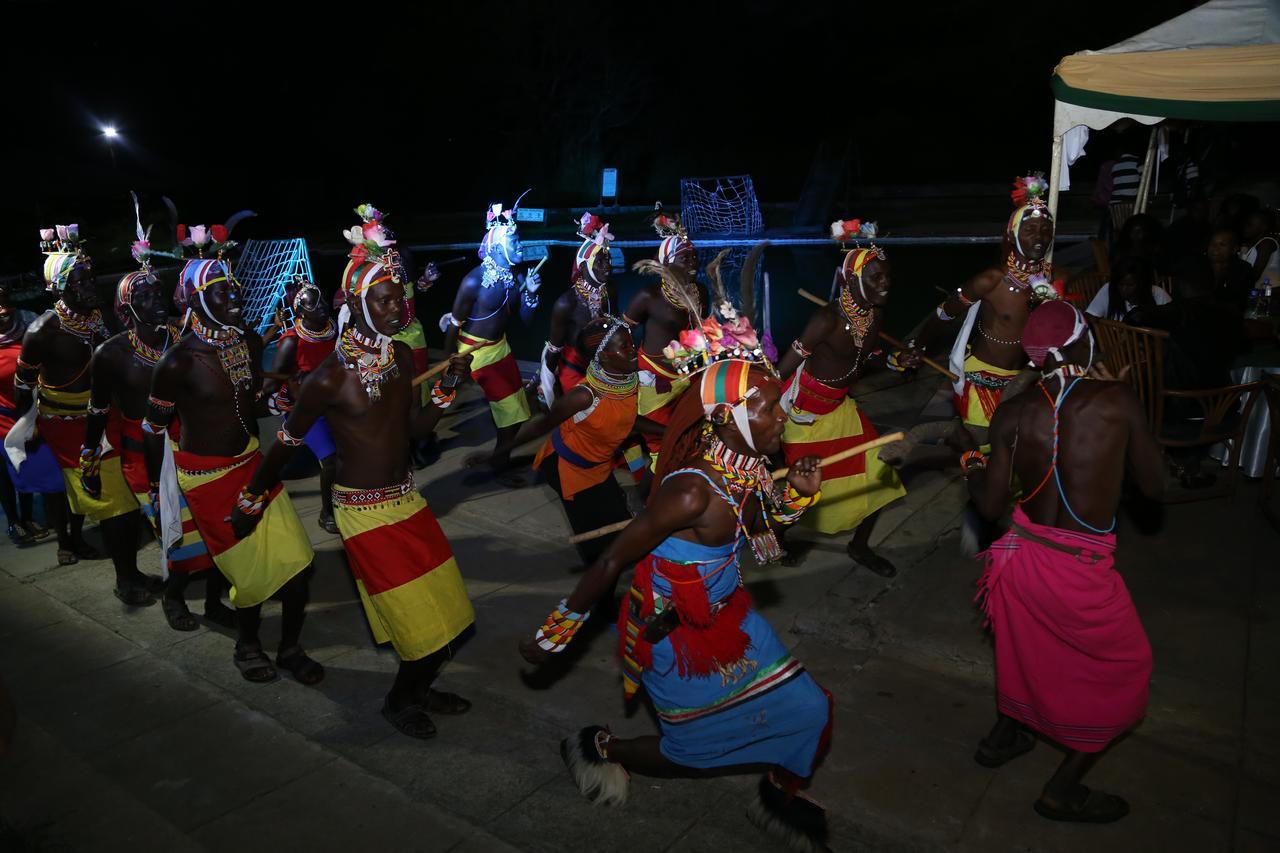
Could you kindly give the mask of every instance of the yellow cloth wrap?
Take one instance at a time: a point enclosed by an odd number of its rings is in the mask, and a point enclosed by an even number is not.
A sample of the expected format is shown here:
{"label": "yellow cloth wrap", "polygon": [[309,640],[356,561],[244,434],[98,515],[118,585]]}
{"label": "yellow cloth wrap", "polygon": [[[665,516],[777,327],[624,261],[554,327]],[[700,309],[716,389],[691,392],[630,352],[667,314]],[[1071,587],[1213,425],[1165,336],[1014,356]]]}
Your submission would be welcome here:
{"label": "yellow cloth wrap", "polygon": [[101,522],[140,509],[124,476],[118,450],[114,448],[100,463],[101,494],[96,499],[83,490],[80,477],[79,452],[83,442],[90,391],[68,392],[40,386],[37,396],[37,431],[55,453],[62,473],[70,512]]}
{"label": "yellow cloth wrap", "polygon": [[474,612],[450,546],[425,500],[415,489],[400,497],[368,505],[347,505],[341,497],[361,491],[336,485],[334,512],[369,625],[378,644],[390,642],[402,660],[418,660],[447,645],[474,622]]}
{"label": "yellow cloth wrap", "polygon": [[[252,533],[243,539],[235,540],[225,519],[231,513],[241,485],[246,484],[262,459],[257,438],[251,437],[240,457],[252,454],[249,460],[231,468],[204,472],[183,469],[182,456],[176,457],[178,482],[216,566],[231,584],[230,599],[237,608],[250,607],[264,602],[313,561],[314,550],[285,489],[277,487]],[[226,477],[240,484],[232,488]],[[212,486],[205,495],[201,491]]]}
{"label": "yellow cloth wrap", "polygon": [[[797,524],[812,528],[824,534],[833,534],[852,530],[873,513],[907,493],[895,469],[880,461],[878,449],[864,454],[865,466],[862,473],[829,478],[825,470],[821,486],[821,501],[807,509]],[[847,396],[834,411],[817,416],[813,424],[803,425],[787,420],[782,439],[788,461],[812,454],[827,455],[876,437],[874,431],[868,433],[855,401]]]}
{"label": "yellow cloth wrap", "polygon": [[[993,393],[993,389],[985,389],[966,380],[964,398],[960,401],[959,412],[963,421],[967,424],[984,427],[990,427],[990,418],[989,409],[993,415],[995,406],[998,402],[999,392]],[[1011,379],[1020,373],[1020,369],[1007,369],[990,365],[970,353],[964,361],[964,370],[966,374],[980,372]],[[984,407],[983,397],[988,399]]]}
{"label": "yellow cloth wrap", "polygon": [[514,356],[505,335],[495,342],[462,332],[458,339],[463,346],[479,346],[472,354],[472,377],[481,387],[489,403],[494,423],[499,429],[520,424],[529,419],[531,415],[528,401]]}
{"label": "yellow cloth wrap", "polygon": [[139,504],[124,478],[120,456],[112,456],[101,460],[99,470],[101,489],[100,496],[95,498],[84,491],[80,478],[80,470],[76,468],[62,468],[62,472],[69,506],[72,513],[82,515],[99,522],[123,515],[139,509]]}

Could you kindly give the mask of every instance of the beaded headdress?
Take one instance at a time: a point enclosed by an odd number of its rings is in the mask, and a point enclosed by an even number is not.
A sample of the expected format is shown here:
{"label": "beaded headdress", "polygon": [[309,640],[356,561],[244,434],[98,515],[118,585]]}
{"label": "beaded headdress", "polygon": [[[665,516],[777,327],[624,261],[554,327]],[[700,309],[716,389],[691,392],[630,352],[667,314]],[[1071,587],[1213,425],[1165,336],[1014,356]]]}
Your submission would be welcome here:
{"label": "beaded headdress", "polygon": [[1048,184],[1042,172],[1031,175],[1016,177],[1012,185],[1011,199],[1016,207],[1010,216],[1006,230],[1006,235],[1019,254],[1025,257],[1025,253],[1021,246],[1018,233],[1022,222],[1028,218],[1052,218],[1047,206],[1046,197],[1048,190]]}
{"label": "beaded headdress", "polygon": [[[503,246],[505,252],[509,237],[516,235],[518,228],[517,217],[520,200],[530,192],[531,188],[525,190],[517,199],[510,209],[506,209],[502,203],[493,203],[486,212],[486,232],[479,245],[478,256],[482,259],[486,258],[495,244]],[[507,262],[514,262],[508,255]]]}
{"label": "beaded headdress", "polygon": [[349,261],[344,270],[340,290],[346,295],[338,318],[339,334],[350,322],[353,298],[357,298],[366,323],[376,336],[376,342],[385,358],[392,339],[377,330],[369,313],[366,301],[368,291],[378,285],[389,281],[403,284],[407,278],[398,252],[393,248],[396,242],[393,235],[382,223],[383,213],[368,203],[357,206],[355,212],[362,218],[362,224],[343,231],[344,237],[354,246],[349,255]]}
{"label": "beaded headdress", "polygon": [[46,256],[43,268],[43,274],[47,290],[59,294],[64,290],[71,271],[78,266],[89,267],[90,259],[83,251],[83,244],[77,223],[46,229],[40,229],[40,249]]}
{"label": "beaded headdress", "polygon": [[[863,240],[873,241],[879,232],[877,222],[854,219],[838,221],[831,223],[831,237],[846,250],[840,269],[841,276],[846,286],[850,286],[852,281],[856,280],[863,299],[868,298],[862,278],[862,273],[865,266],[873,260],[885,260],[885,252],[872,242],[866,249],[858,245],[858,241]],[[855,243],[852,249],[847,246],[850,242]]]}
{"label": "beaded headdress", "polygon": [[673,263],[679,255],[692,251],[694,247],[690,240],[678,214],[664,211],[660,202],[655,202],[652,224],[661,240],[658,251],[658,262],[665,264]]}
{"label": "beaded headdress", "polygon": [[609,254],[609,243],[613,238],[609,225],[590,212],[585,212],[579,220],[577,235],[584,241],[575,254],[575,272],[585,264],[586,275],[597,285],[604,283],[596,275],[594,268],[595,258],[601,253]]}
{"label": "beaded headdress", "polygon": [[[195,257],[188,257],[179,276],[179,281],[174,296],[175,303],[180,310],[191,310],[194,295],[208,319],[221,327],[243,334],[243,330],[223,324],[214,319],[205,301],[204,292],[214,284],[225,281],[238,288],[239,283],[233,275],[229,257],[231,252],[238,244],[230,239],[231,232],[240,221],[257,215],[252,210],[242,210],[233,215],[224,224],[211,226],[196,225],[189,228],[184,224],[176,224],[175,236],[180,252],[191,252]],[[149,254],[157,254],[148,247],[144,247]]]}

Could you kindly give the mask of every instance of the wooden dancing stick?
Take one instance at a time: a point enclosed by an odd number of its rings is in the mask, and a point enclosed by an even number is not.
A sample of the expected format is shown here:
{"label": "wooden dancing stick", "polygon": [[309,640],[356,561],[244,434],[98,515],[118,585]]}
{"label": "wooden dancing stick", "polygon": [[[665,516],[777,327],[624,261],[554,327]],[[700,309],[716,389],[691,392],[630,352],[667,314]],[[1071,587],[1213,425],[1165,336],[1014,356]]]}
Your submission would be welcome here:
{"label": "wooden dancing stick", "polygon": [[[954,383],[960,379],[946,367],[933,359],[922,355],[920,360],[925,364],[944,375]],[[816,304],[824,307],[828,305],[828,301],[802,288],[798,290],[800,296]],[[904,351],[907,347],[904,343],[882,331],[877,333],[879,337],[892,346]]]}
{"label": "wooden dancing stick", "polygon": [[[905,433],[898,431],[844,450],[822,459],[818,463],[819,467],[826,467],[897,441],[905,440]],[[600,538],[625,529],[635,519],[629,519],[569,537],[569,544],[575,544]],[[783,479],[790,473],[790,466],[771,472],[771,478],[775,481]]]}
{"label": "wooden dancing stick", "polygon": [[[411,387],[417,387],[429,379],[443,372],[448,369],[450,363],[448,356],[446,358],[416,377],[412,380]],[[457,351],[456,355],[466,355],[487,347],[495,345],[498,341],[493,341],[480,344],[463,346]]]}

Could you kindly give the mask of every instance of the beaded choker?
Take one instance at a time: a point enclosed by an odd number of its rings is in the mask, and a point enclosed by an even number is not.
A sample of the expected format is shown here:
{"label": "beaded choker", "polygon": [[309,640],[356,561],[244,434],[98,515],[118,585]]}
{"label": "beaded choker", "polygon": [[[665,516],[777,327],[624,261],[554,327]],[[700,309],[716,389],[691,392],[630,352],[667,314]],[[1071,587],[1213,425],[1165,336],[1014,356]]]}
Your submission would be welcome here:
{"label": "beaded choker", "polygon": [[59,319],[62,330],[92,346],[94,338],[101,339],[106,337],[106,329],[103,323],[100,312],[96,309],[86,314],[80,314],[69,307],[60,299],[54,306],[55,313]]}
{"label": "beaded choker", "polygon": [[1009,252],[1006,263],[1007,271],[1006,276],[1012,283],[1020,289],[1030,288],[1030,280],[1035,276],[1043,274],[1044,261],[1033,261],[1022,258],[1015,252]]}
{"label": "beaded choker", "polygon": [[157,364],[169,346],[174,336],[174,329],[170,326],[166,326],[166,334],[164,342],[159,348],[153,347],[142,341],[133,328],[127,329],[127,339],[132,350],[134,359],[144,366],[150,367]]}
{"label": "beaded choker", "polygon": [[485,257],[481,262],[482,274],[481,285],[486,288],[490,288],[500,283],[506,288],[514,286],[514,275],[511,269],[500,266],[489,257]]}
{"label": "beaded choker", "polygon": [[675,308],[689,314],[691,320],[696,326],[700,321],[701,317],[694,317],[689,308],[690,303],[701,305],[702,301],[696,287],[691,282],[690,287],[691,293],[687,296],[682,296],[673,284],[667,281],[665,275],[660,282],[660,291],[664,299]]}
{"label": "beaded choker", "polygon": [[845,331],[850,333],[858,347],[862,346],[873,323],[875,312],[873,308],[864,307],[856,302],[853,297],[851,288],[845,286],[840,289],[839,304],[840,310],[846,320]]}
{"label": "beaded choker", "polygon": [[621,375],[612,374],[600,367],[597,362],[593,361],[588,365],[586,373],[586,381],[594,391],[598,392],[601,396],[617,399],[621,399],[635,394],[638,388],[638,373],[632,373]]}
{"label": "beaded choker", "polygon": [[733,451],[717,436],[712,433],[710,442],[704,454],[704,458],[724,479],[727,484],[740,490],[761,488],[765,481],[772,482],[766,469],[763,457]]}
{"label": "beaded choker", "polygon": [[593,319],[607,312],[602,310],[603,303],[608,297],[605,285],[593,286],[585,279],[581,277],[576,277],[573,286],[577,294],[579,301],[587,306]]}
{"label": "beaded choker", "polygon": [[328,320],[325,327],[321,330],[317,332],[313,332],[308,329],[300,318],[295,320],[294,327],[295,332],[300,339],[312,342],[325,342],[336,338],[336,331],[332,319]]}
{"label": "beaded choker", "polygon": [[357,371],[358,378],[369,400],[375,402],[381,399],[381,386],[387,381],[399,375],[393,348],[388,348],[386,359],[382,358],[382,351],[375,339],[362,335],[353,326],[347,326],[339,339],[336,349],[340,361],[345,369]]}

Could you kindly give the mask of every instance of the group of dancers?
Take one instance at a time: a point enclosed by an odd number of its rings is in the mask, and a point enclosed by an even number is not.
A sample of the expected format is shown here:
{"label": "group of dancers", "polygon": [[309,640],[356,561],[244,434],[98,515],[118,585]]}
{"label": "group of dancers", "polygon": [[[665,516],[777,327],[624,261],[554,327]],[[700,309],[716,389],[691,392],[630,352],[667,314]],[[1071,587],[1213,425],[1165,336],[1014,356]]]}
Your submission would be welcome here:
{"label": "group of dancers", "polygon": [[[289,458],[305,443],[322,462],[322,527],[338,532],[376,642],[392,644],[401,662],[381,712],[399,732],[422,739],[437,733],[432,715],[465,714],[469,700],[435,688],[436,677],[476,618],[450,544],[413,478],[412,447],[433,431],[468,378],[479,384],[498,434],[493,450],[467,461],[489,464],[504,486],[524,483],[511,451],[536,440],[535,470],[559,495],[587,571],[519,647],[525,660],[539,665],[568,647],[590,617],[615,618],[625,697],[645,689],[662,734],[627,738],[594,724],[563,740],[560,753],[582,793],[601,805],[625,802],[629,774],[692,774],[734,766],[768,766],[747,814],[800,849],[824,849],[826,813],[801,792],[831,742],[834,702],[755,609],[742,581],[742,554],[763,565],[784,558],[786,529],[803,523],[825,534],[848,533],[852,561],[886,578],[897,569],[868,546],[877,513],[906,493],[896,470],[866,445],[878,435],[852,394],[874,351],[892,286],[891,267],[870,226],[854,219],[832,225],[844,251],[832,297],[781,354],[753,328],[753,278],[761,247],[749,255],[736,305],[721,280],[722,253],[700,270],[698,251],[675,215],[657,208],[658,256],[636,266],[654,279],[619,314],[606,222],[584,213],[570,286],[555,300],[535,396],[523,380],[505,336],[511,318],[533,319],[545,284],[523,261],[515,204],[488,210],[478,266],[463,277],[450,313],[440,320],[447,360],[430,368],[412,294],[440,278],[433,265],[412,283],[381,212],[365,203],[345,235],[353,248],[332,304],[311,281],[296,279],[284,295],[293,320],[278,336],[273,370],[263,371],[263,338],[249,329],[231,259],[233,226],[177,226],[172,253],[153,246],[140,221],[132,253],[140,267],[120,279],[112,306],[124,331],[109,336],[93,284],[92,264],[75,225],[41,231],[45,278],[57,304],[28,323],[0,292],[0,372],[11,363],[13,400],[1,400],[7,472],[20,494],[40,493],[64,563],[97,556],[80,535],[85,516],[97,521],[115,570],[115,595],[132,608],[157,602],[176,631],[199,627],[185,600],[191,577],[206,574],[205,619],[236,629],[233,663],[249,682],[273,681],[281,668],[311,686],[325,675],[301,644],[313,550],[280,478]],[[1036,732],[1067,748],[1067,757],[1034,804],[1046,818],[1101,822],[1124,816],[1127,803],[1080,784],[1094,757],[1143,715],[1152,655],[1128,594],[1112,564],[1114,519],[1126,460],[1147,494],[1163,487],[1160,459],[1133,391],[1100,367],[1086,320],[1057,292],[1044,257],[1054,241],[1042,177],[1017,180],[1002,262],[954,289],[916,336],[884,359],[895,370],[917,370],[946,327],[960,326],[949,360],[961,427],[946,430],[980,514],[994,522],[1008,514],[1014,478],[1021,485],[1011,527],[983,553],[982,602],[996,637],[997,724],[979,744],[977,762],[994,768],[1032,748]],[[144,515],[162,544],[164,579],[138,570],[135,544]],[[262,602],[282,602],[281,637],[273,660],[258,633]],[[182,260],[176,290],[163,285],[152,264],[162,255]],[[618,474],[633,478],[646,506],[633,520]],[[27,540],[41,532],[9,499],[4,512]],[[280,416],[275,442],[259,445],[258,418]],[[1019,372],[1031,376],[1021,393],[1004,394]],[[615,585],[631,569],[629,588],[615,605]]]}

